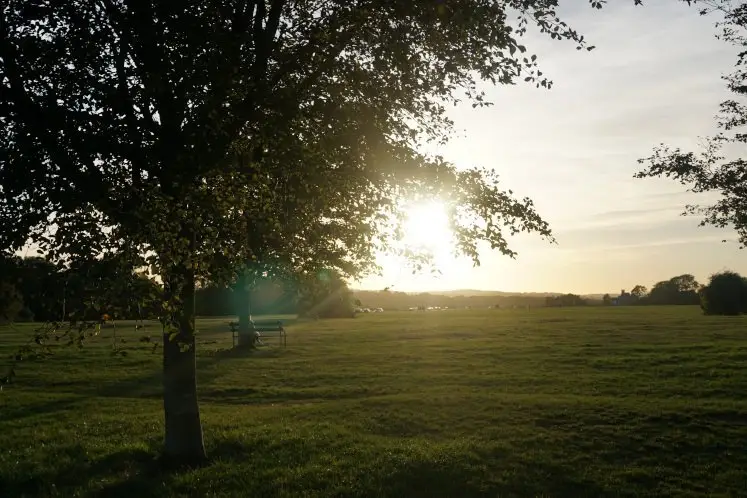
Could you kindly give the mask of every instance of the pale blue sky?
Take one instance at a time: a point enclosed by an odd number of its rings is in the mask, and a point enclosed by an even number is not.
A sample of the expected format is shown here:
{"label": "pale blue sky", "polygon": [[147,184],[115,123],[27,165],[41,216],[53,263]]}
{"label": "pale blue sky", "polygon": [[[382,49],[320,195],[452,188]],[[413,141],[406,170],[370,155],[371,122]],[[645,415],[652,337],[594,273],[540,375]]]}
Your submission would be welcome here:
{"label": "pale blue sky", "polygon": [[713,18],[699,16],[696,9],[673,0],[647,0],[645,7],[632,7],[632,0],[616,0],[599,12],[587,7],[588,1],[573,0],[565,19],[598,48],[591,52],[574,50],[574,45],[529,35],[525,44],[539,56],[541,69],[555,81],[550,92],[524,84],[486,89],[495,106],[486,109],[456,108],[452,115],[460,132],[450,145],[438,151],[459,166],[481,165],[497,169],[506,187],[533,199],[541,215],[551,224],[559,244],[551,246],[534,236],[511,240],[519,255],[515,261],[484,249],[481,268],[472,268],[468,260],[442,266],[443,276],[413,275],[389,262],[383,277],[367,278],[355,286],[374,289],[388,286],[405,291],[468,288],[513,291],[613,292],[639,284],[648,285],[681,273],[692,273],[703,282],[713,272],[728,268],[747,274],[747,252],[740,252],[733,232],[697,227],[698,219],[678,216],[685,204],[698,200],[673,181],[632,179],[639,167],[635,160],[648,154],[660,142],[695,150],[698,137],[713,134],[718,103],[728,95],[720,76],[729,71],[734,61],[734,49],[714,38]]}

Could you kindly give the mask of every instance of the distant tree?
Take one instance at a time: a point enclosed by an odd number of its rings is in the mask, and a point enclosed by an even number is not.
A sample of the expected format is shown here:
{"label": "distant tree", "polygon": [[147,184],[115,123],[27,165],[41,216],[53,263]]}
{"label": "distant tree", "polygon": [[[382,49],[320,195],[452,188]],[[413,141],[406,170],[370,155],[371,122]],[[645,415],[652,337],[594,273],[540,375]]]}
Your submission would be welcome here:
{"label": "distant tree", "polygon": [[[118,254],[109,254],[99,258],[77,259],[59,274],[60,286],[64,288],[64,295],[66,306],[66,317],[82,320],[97,320],[101,315],[106,314],[115,319],[159,318],[163,316],[161,304],[163,299],[161,286],[141,271],[136,271],[128,258]],[[55,319],[62,319],[60,314]]]}
{"label": "distant tree", "polygon": [[685,274],[674,277],[666,281],[657,282],[652,288],[647,298],[647,303],[657,305],[695,305],[700,303],[700,299],[698,292],[700,285],[691,274]]}
{"label": "distant tree", "polygon": [[[254,285],[249,293],[235,291],[237,287],[215,284],[206,284],[196,290],[196,312],[198,316],[227,316],[234,315],[237,308],[248,308],[251,315],[274,314],[288,314],[297,312],[298,291],[296,286],[287,286],[284,282],[271,279],[267,279]],[[246,299],[246,303],[236,303],[240,299]]]}
{"label": "distant tree", "polygon": [[133,319],[156,319],[163,315],[163,287],[146,274],[141,272],[134,272],[129,276],[126,289],[129,292],[126,304],[126,313],[128,318]]}
{"label": "distant tree", "polygon": [[334,271],[322,271],[315,274],[305,276],[302,282],[300,290],[299,315],[317,318],[351,318],[355,315],[354,304],[355,300],[352,292],[340,274]]}
{"label": "distant tree", "polygon": [[59,266],[44,258],[35,256],[24,258],[14,256],[5,258],[1,275],[9,282],[13,284],[22,296],[29,313],[37,320],[43,321],[50,320],[57,320],[61,318],[62,305],[64,286],[62,273]]}
{"label": "distant tree", "polygon": [[649,294],[648,302],[651,304],[663,305],[668,304],[672,304],[676,298],[676,291],[670,281],[659,281],[653,285]]}
{"label": "distant tree", "polygon": [[57,265],[44,258],[35,256],[23,258],[15,256],[0,258],[0,275],[17,289],[25,305],[22,315],[24,319],[34,318],[39,321],[57,321],[69,318],[70,314],[95,316],[99,313],[107,313],[115,318],[156,318],[158,314],[154,306],[156,301],[160,298],[161,288],[155,281],[142,272],[138,272],[120,257],[109,256],[72,261]]}
{"label": "distant tree", "polygon": [[608,306],[612,305],[612,300],[610,294],[609,295],[608,293],[603,295],[602,300],[603,305]]}
{"label": "distant tree", "polygon": [[631,290],[630,294],[636,298],[638,300],[642,299],[646,295],[648,291],[647,287],[646,287],[642,285],[637,285]]}
{"label": "distant tree", "polygon": [[718,194],[718,201],[709,206],[687,205],[683,214],[703,216],[700,226],[733,227],[736,231],[741,247],[747,246],[747,160],[739,157],[727,159],[723,147],[729,147],[732,151],[741,150],[747,142],[747,134],[741,131],[747,122],[747,72],[744,68],[747,61],[747,3],[728,0],[711,0],[704,3],[706,8],[702,9],[703,15],[716,10],[724,14],[723,21],[717,23],[720,33],[719,37],[737,48],[736,70],[723,78],[734,97],[721,103],[717,124],[723,131],[705,141],[703,149],[699,154],[683,151],[679,148],[671,148],[663,144],[656,148],[650,157],[640,159],[639,163],[648,166],[636,174],[636,178],[663,177],[674,179],[695,193],[713,192]]}
{"label": "distant tree", "polygon": [[580,295],[570,294],[566,294],[558,296],[549,296],[545,298],[545,307],[561,307],[580,306],[584,306],[588,304]]}
{"label": "distant tree", "polygon": [[615,304],[621,306],[625,306],[633,304],[637,299],[630,293],[623,289],[622,289],[620,293],[615,300]]}
{"label": "distant tree", "polygon": [[5,323],[15,321],[19,314],[24,309],[24,305],[22,295],[14,285],[3,280],[0,284],[0,323]]}
{"label": "distant tree", "polygon": [[209,285],[200,287],[196,290],[195,301],[195,312],[197,316],[229,316],[234,313],[233,294],[227,286]]}
{"label": "distant tree", "polygon": [[701,306],[705,314],[710,315],[736,315],[747,312],[747,281],[742,276],[735,272],[725,271],[711,276],[708,284],[701,291]]}
{"label": "distant tree", "polygon": [[670,281],[676,290],[681,293],[696,292],[700,287],[700,285],[692,274],[684,274],[679,276],[673,277]]}

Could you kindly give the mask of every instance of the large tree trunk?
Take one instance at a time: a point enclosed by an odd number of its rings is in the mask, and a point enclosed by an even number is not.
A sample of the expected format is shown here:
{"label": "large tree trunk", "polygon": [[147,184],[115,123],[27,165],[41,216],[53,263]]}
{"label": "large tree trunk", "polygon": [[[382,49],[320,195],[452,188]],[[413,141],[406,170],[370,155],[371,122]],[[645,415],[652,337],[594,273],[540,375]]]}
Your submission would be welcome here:
{"label": "large tree trunk", "polygon": [[250,278],[246,273],[242,273],[238,280],[234,289],[235,306],[238,319],[238,338],[237,345],[240,347],[253,347],[255,343],[254,329],[251,323],[251,316],[250,295],[251,287],[248,282]]}
{"label": "large tree trunk", "polygon": [[195,278],[192,270],[185,270],[183,266],[169,285],[172,296],[171,301],[177,302],[172,317],[172,325],[165,330],[163,341],[163,374],[165,426],[165,441],[164,456],[169,460],[181,463],[196,463],[206,459],[196,388],[195,307]]}

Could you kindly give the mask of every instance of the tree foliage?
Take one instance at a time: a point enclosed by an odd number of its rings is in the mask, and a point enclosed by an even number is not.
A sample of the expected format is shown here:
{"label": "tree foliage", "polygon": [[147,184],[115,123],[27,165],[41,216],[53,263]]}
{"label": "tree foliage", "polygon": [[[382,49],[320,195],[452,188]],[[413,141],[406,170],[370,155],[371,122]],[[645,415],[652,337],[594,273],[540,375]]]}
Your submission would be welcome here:
{"label": "tree foliage", "polygon": [[338,272],[324,271],[319,273],[305,276],[300,292],[300,298],[297,312],[303,316],[314,318],[352,318],[354,314],[354,297],[346,282]]}
{"label": "tree foliage", "polygon": [[581,296],[569,293],[570,294],[566,294],[557,296],[549,296],[545,298],[545,307],[558,307],[581,306],[587,305],[587,301],[581,297]]}
{"label": "tree foliage", "polygon": [[747,280],[737,273],[729,271],[725,271],[711,276],[708,285],[701,290],[701,307],[706,315],[737,315],[747,312]]}
{"label": "tree foliage", "polygon": [[747,163],[742,157],[735,157],[732,151],[740,150],[747,141],[747,135],[741,131],[747,122],[747,107],[744,98],[747,93],[747,32],[747,4],[728,0],[711,0],[700,2],[703,7],[701,14],[716,13],[724,17],[717,23],[720,33],[718,37],[738,48],[738,55],[734,71],[723,77],[733,97],[721,103],[717,125],[723,131],[705,140],[703,150],[698,153],[662,145],[655,149],[651,156],[638,160],[647,167],[635,175],[639,178],[652,177],[663,177],[670,178],[688,187],[692,193],[715,192],[721,196],[714,204],[706,206],[688,205],[683,214],[702,216],[701,226],[710,225],[723,228],[731,227],[736,230],[741,247],[747,245]]}
{"label": "tree foliage", "polygon": [[24,314],[26,318],[42,321],[61,319],[61,305],[63,297],[63,278],[58,266],[41,257],[30,257],[24,258],[6,255],[0,258],[0,274],[4,280],[13,285],[21,295],[24,303]]}
{"label": "tree foliage", "polygon": [[5,323],[15,321],[24,306],[22,295],[13,284],[6,281],[0,281],[0,323]]}
{"label": "tree foliage", "polygon": [[248,294],[238,293],[230,286],[211,285],[198,289],[196,293],[196,315],[201,316],[229,316],[235,314],[237,307],[236,299],[248,297],[250,304],[249,308],[252,315],[279,314],[293,314],[297,313],[298,297],[298,288],[294,286],[289,286],[284,283],[267,279],[257,284]]}
{"label": "tree foliage", "polygon": [[[423,140],[442,139],[450,127],[444,105],[465,98],[486,106],[477,84],[481,79],[508,84],[521,76],[540,81],[534,58],[526,58],[518,37],[530,22],[556,37],[570,38],[583,45],[583,38],[559,20],[553,9],[540,2],[446,2],[438,4],[375,2],[285,2],[145,3],[108,1],[72,2],[62,9],[56,2],[10,2],[5,11],[0,42],[4,90],[3,216],[14,219],[2,245],[21,246],[31,235],[52,256],[83,255],[130,247],[136,255],[151,251],[154,264],[169,266],[199,257],[198,271],[210,268],[211,258],[230,255],[240,261],[267,256],[260,253],[274,236],[283,209],[273,201],[323,203],[322,209],[287,210],[329,218],[329,227],[312,223],[312,230],[334,232],[315,241],[346,240],[337,219],[344,216],[355,228],[347,252],[365,256],[376,231],[360,229],[397,200],[396,191],[408,186],[434,194],[452,192],[459,207],[486,221],[478,232],[471,222],[459,231],[460,248],[475,256],[475,241],[486,237],[496,248],[508,250],[499,227],[507,220],[510,226],[550,233],[526,201],[517,202],[498,190],[488,172],[456,172],[450,165],[422,157],[416,151]],[[224,223],[226,216],[250,214],[256,248],[237,243],[245,232],[230,232],[237,225]],[[508,26],[509,8],[517,9],[519,29]],[[38,186],[43,195],[29,195],[30,184]],[[340,203],[328,203],[330,193],[340,197]]]}
{"label": "tree foliage", "polygon": [[312,0],[96,1],[9,0],[3,4],[0,22],[0,220],[0,248],[14,250],[33,240],[54,262],[72,263],[110,254],[126,259],[131,267],[148,266],[162,277],[164,321],[164,403],[166,415],[166,454],[200,459],[204,454],[194,378],[194,297],[199,281],[228,282],[257,264],[306,275],[327,267],[347,275],[371,270],[377,250],[397,250],[419,262],[424,259],[397,243],[401,234],[395,223],[402,199],[441,197],[449,206],[458,251],[478,260],[478,243],[512,256],[506,237],[521,231],[535,232],[551,240],[551,232],[528,199],[516,199],[499,185],[496,173],[480,169],[460,170],[438,158],[421,154],[423,144],[447,140],[452,126],[445,108],[464,100],[475,106],[489,105],[478,86],[483,82],[509,84],[522,79],[544,87],[551,86],[519,39],[530,27],[557,39],[569,39],[584,49],[586,40],[557,16],[556,3],[538,0],[465,0],[417,2]]}
{"label": "tree foliage", "polygon": [[124,260],[110,256],[98,259],[78,260],[72,265],[56,265],[41,257],[6,257],[0,261],[0,271],[6,281],[17,289],[28,318],[43,322],[60,322],[74,317],[98,320],[101,314],[107,314],[114,319],[158,318],[161,287],[145,273],[136,271]]}
{"label": "tree foliage", "polygon": [[630,293],[634,297],[639,300],[643,298],[647,295],[648,291],[647,287],[643,285],[637,284],[639,285],[634,286]]}
{"label": "tree foliage", "polygon": [[657,282],[652,288],[645,301],[646,304],[663,305],[692,305],[699,304],[700,301],[698,293],[700,286],[693,275],[685,274],[684,275],[676,276],[668,280]]}

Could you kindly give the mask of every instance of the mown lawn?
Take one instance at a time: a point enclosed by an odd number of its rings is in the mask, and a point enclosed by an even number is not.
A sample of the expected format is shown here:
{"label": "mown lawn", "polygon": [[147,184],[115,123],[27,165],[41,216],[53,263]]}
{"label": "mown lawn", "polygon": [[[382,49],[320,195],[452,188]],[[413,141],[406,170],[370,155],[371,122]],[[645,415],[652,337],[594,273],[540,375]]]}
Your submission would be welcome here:
{"label": "mown lawn", "polygon": [[[694,307],[538,310],[478,310],[367,314],[352,320],[298,322],[290,326],[287,350],[269,347],[250,355],[231,354],[227,318],[201,322],[198,380],[209,465],[196,469],[166,470],[157,463],[162,434],[162,405],[160,399],[160,352],[151,354],[152,345],[137,341],[141,333],[119,330],[127,337],[128,356],[111,356],[109,332],[81,351],[66,349],[43,361],[19,364],[17,382],[0,392],[0,496],[258,496],[388,496],[392,497],[547,496],[744,496],[747,491],[747,318],[705,317]],[[0,351],[4,359],[32,330],[28,325],[18,329],[0,328]]]}

